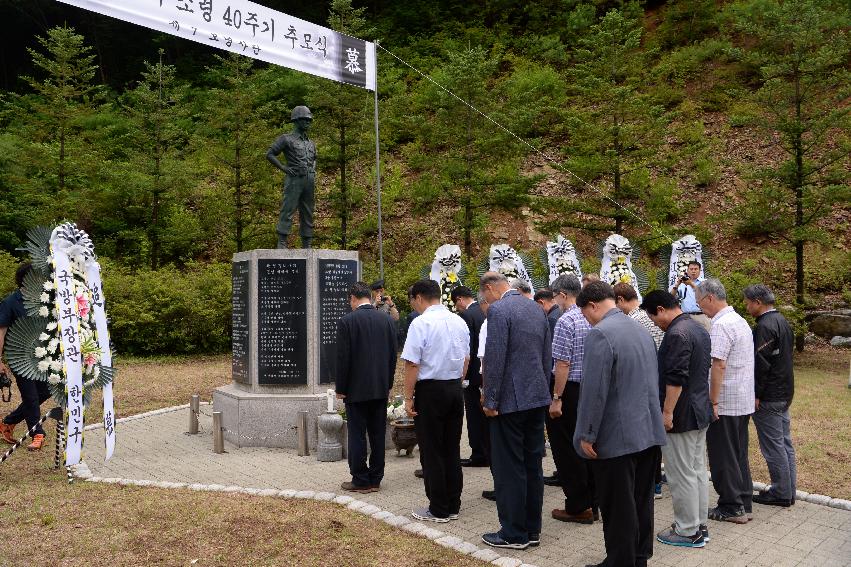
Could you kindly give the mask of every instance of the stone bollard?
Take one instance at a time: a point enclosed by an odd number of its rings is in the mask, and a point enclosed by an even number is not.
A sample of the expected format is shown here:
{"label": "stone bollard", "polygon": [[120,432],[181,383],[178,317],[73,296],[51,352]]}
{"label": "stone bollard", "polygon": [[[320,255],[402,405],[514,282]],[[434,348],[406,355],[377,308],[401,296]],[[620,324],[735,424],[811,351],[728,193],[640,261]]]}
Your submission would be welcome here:
{"label": "stone bollard", "polygon": [[308,429],[308,411],[299,411],[297,414],[297,421],[296,425],[297,433],[297,452],[298,456],[309,456]]}
{"label": "stone bollard", "polygon": [[197,394],[193,394],[190,399],[189,426],[188,434],[199,434],[199,422],[198,418],[200,403],[200,396]]}
{"label": "stone bollard", "polygon": [[343,421],[342,417],[338,412],[334,411],[334,391],[329,389],[327,393],[327,399],[328,403],[326,412],[322,414],[318,417],[318,425],[320,433],[320,437],[317,449],[317,460],[324,462],[330,462],[337,461],[342,459],[343,448],[341,442]]}
{"label": "stone bollard", "polygon": [[222,424],[222,412],[217,412],[213,411],[213,452],[219,454],[224,454],[224,444]]}

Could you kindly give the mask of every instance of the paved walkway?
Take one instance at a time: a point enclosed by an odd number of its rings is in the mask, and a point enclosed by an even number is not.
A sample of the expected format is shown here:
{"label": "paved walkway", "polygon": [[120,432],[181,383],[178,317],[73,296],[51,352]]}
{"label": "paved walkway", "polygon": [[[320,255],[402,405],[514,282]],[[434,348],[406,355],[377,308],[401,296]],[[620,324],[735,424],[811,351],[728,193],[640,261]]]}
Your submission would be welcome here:
{"label": "paved walkway", "polygon": [[[340,482],[350,480],[346,462],[319,463],[314,456],[300,457],[292,450],[236,447],[226,443],[226,454],[212,453],[212,406],[202,406],[201,433],[193,436],[186,435],[189,409],[159,414],[119,424],[116,454],[107,464],[103,460],[103,435],[100,429],[86,432],[86,462],[94,476],[156,481],[232,485],[257,488],[309,490],[342,493]],[[746,525],[710,522],[711,542],[702,550],[676,548],[656,543],[651,565],[674,567],[707,566],[807,566],[822,567],[851,565],[851,512],[803,502],[787,509],[755,505],[753,521]],[[549,511],[564,504],[561,489],[546,486],[542,540],[540,547],[518,552],[497,550],[501,555],[514,557],[539,567],[584,565],[602,561],[604,554],[601,522],[589,526],[564,524],[551,519]],[[495,504],[481,498],[481,491],[492,487],[488,468],[464,469],[464,486],[460,520],[433,527],[484,549],[480,534],[498,529]],[[417,458],[396,457],[394,451],[388,451],[385,478],[379,493],[353,496],[397,515],[409,515],[411,507],[426,503],[422,482],[413,476],[413,470],[419,466]],[[658,530],[672,521],[671,498],[665,486],[663,499],[656,501],[655,524]],[[553,470],[551,457],[544,462],[545,475]]]}

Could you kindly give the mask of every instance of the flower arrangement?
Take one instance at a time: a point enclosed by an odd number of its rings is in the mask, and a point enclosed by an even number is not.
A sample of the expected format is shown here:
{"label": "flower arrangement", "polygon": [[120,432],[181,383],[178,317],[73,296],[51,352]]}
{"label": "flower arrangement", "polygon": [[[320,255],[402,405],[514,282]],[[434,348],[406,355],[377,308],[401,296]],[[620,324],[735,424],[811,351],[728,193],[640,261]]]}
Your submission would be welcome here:
{"label": "flower arrangement", "polygon": [[[7,355],[10,365],[17,375],[34,380],[47,382],[52,396],[62,407],[66,407],[66,375],[63,336],[67,339],[70,333],[74,335],[74,358],[80,361],[84,386],[83,403],[88,404],[92,389],[99,389],[113,381],[114,368],[102,364],[102,352],[99,344],[93,302],[93,293],[100,294],[100,290],[93,290],[88,283],[87,269],[95,259],[93,246],[87,234],[71,223],[66,223],[53,230],[41,226],[30,231],[26,248],[31,257],[33,268],[24,280],[23,293],[27,316],[18,320],[9,331],[7,338]],[[55,233],[60,235],[69,259],[68,269],[57,277],[51,245],[51,236]],[[60,306],[64,314],[60,321]]]}
{"label": "flower arrangement", "polygon": [[389,403],[388,404],[386,412],[388,423],[398,419],[403,419],[408,417],[406,412],[404,406],[403,402],[396,400]]}

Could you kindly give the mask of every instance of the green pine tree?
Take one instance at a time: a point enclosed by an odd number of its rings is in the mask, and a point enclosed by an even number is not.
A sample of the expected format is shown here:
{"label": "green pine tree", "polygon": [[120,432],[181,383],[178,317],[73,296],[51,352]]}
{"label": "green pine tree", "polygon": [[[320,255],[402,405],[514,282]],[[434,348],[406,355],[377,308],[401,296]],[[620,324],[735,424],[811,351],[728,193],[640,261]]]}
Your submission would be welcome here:
{"label": "green pine tree", "polygon": [[509,134],[490,121],[485,116],[510,126],[510,113],[512,106],[526,103],[502,97],[502,86],[497,83],[499,58],[487,54],[483,48],[453,50],[447,55],[445,64],[433,73],[434,80],[446,90],[429,81],[423,81],[415,98],[411,114],[418,123],[416,147],[409,150],[409,165],[415,169],[418,178],[412,187],[414,201],[422,208],[441,204],[455,210],[454,219],[463,241],[463,251],[468,258],[473,255],[473,232],[484,225],[490,211],[500,209],[517,211],[529,201],[529,190],[536,179],[520,174],[520,164],[524,154]]}
{"label": "green pine tree", "polygon": [[[738,227],[744,234],[762,233],[781,236],[794,247],[796,268],[796,301],[802,305],[805,299],[805,244],[825,238],[819,222],[851,198],[847,177],[851,152],[851,108],[847,103],[851,90],[851,73],[847,64],[851,58],[851,11],[846,3],[821,0],[751,0],[730,6],[728,13],[743,46],[738,52],[740,59],[758,70],[760,85],[753,98],[762,111],[757,120],[783,153],[784,158],[774,166],[757,169],[755,173],[762,184],[749,193],[746,205],[741,208],[742,221]],[[797,348],[803,350],[803,331],[797,335]]]}
{"label": "green pine tree", "polygon": [[639,220],[651,215],[645,204],[656,200],[669,189],[669,184],[653,178],[650,168],[662,143],[666,121],[663,110],[643,89],[648,57],[641,47],[642,23],[627,10],[611,10],[592,27],[575,54],[577,62],[569,74],[577,104],[566,113],[569,127],[568,142],[563,151],[567,154],[566,167],[588,183],[579,185],[580,198],[567,198],[553,201],[552,208],[562,213],[551,229],[568,227],[621,233],[626,225],[644,224]]}
{"label": "green pine tree", "polygon": [[43,78],[23,77],[37,95],[30,100],[33,122],[37,124],[36,131],[41,140],[49,144],[49,168],[55,176],[55,183],[50,183],[54,192],[63,192],[69,188],[69,165],[72,149],[84,143],[79,135],[82,120],[93,112],[95,102],[102,88],[94,82],[97,66],[90,47],[84,44],[84,38],[69,27],[56,27],[48,30],[46,37],[37,38],[44,52],[28,49],[34,64],[43,74]]}
{"label": "green pine tree", "polygon": [[186,86],[177,82],[175,66],[163,64],[164,50],[160,49],[158,63],[152,64],[146,61],[142,77],[135,88],[124,95],[123,102],[133,128],[130,141],[133,147],[133,164],[138,176],[142,176],[141,185],[146,196],[143,201],[148,212],[146,216],[150,266],[155,270],[161,265],[163,224],[170,192],[182,179],[180,172],[185,167],[179,158],[180,150],[186,145],[189,111],[187,102],[188,90]]}
{"label": "green pine tree", "polygon": [[[347,249],[351,243],[350,221],[353,207],[361,200],[367,180],[361,180],[359,184],[352,179],[352,163],[362,156],[370,156],[374,141],[372,130],[372,93],[352,86],[339,83],[330,83],[327,79],[312,78],[307,102],[315,117],[315,129],[331,139],[333,149],[324,151],[320,144],[317,149],[321,153],[318,157],[319,166],[336,177],[335,184],[336,190],[331,196],[330,202],[339,221],[339,235],[338,244],[341,249]],[[353,8],[351,0],[332,0],[327,24],[336,31],[363,39],[369,39],[375,35],[375,29],[370,27],[364,15],[366,8]],[[360,171],[368,176],[369,166]],[[322,167],[330,162],[331,167]]]}

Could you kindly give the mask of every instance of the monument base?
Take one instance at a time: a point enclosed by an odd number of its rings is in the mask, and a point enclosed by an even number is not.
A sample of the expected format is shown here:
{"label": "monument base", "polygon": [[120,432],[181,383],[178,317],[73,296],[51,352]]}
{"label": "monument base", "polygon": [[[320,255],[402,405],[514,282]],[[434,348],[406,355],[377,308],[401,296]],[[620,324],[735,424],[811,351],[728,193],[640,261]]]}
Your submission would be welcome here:
{"label": "monument base", "polygon": [[326,409],[327,401],[326,395],[253,393],[240,389],[232,383],[215,389],[213,393],[213,410],[222,412],[222,422],[225,440],[239,447],[297,448],[298,444],[296,425],[296,418],[299,411],[308,411],[308,442],[311,450],[315,451],[318,444],[318,432],[317,419]]}

